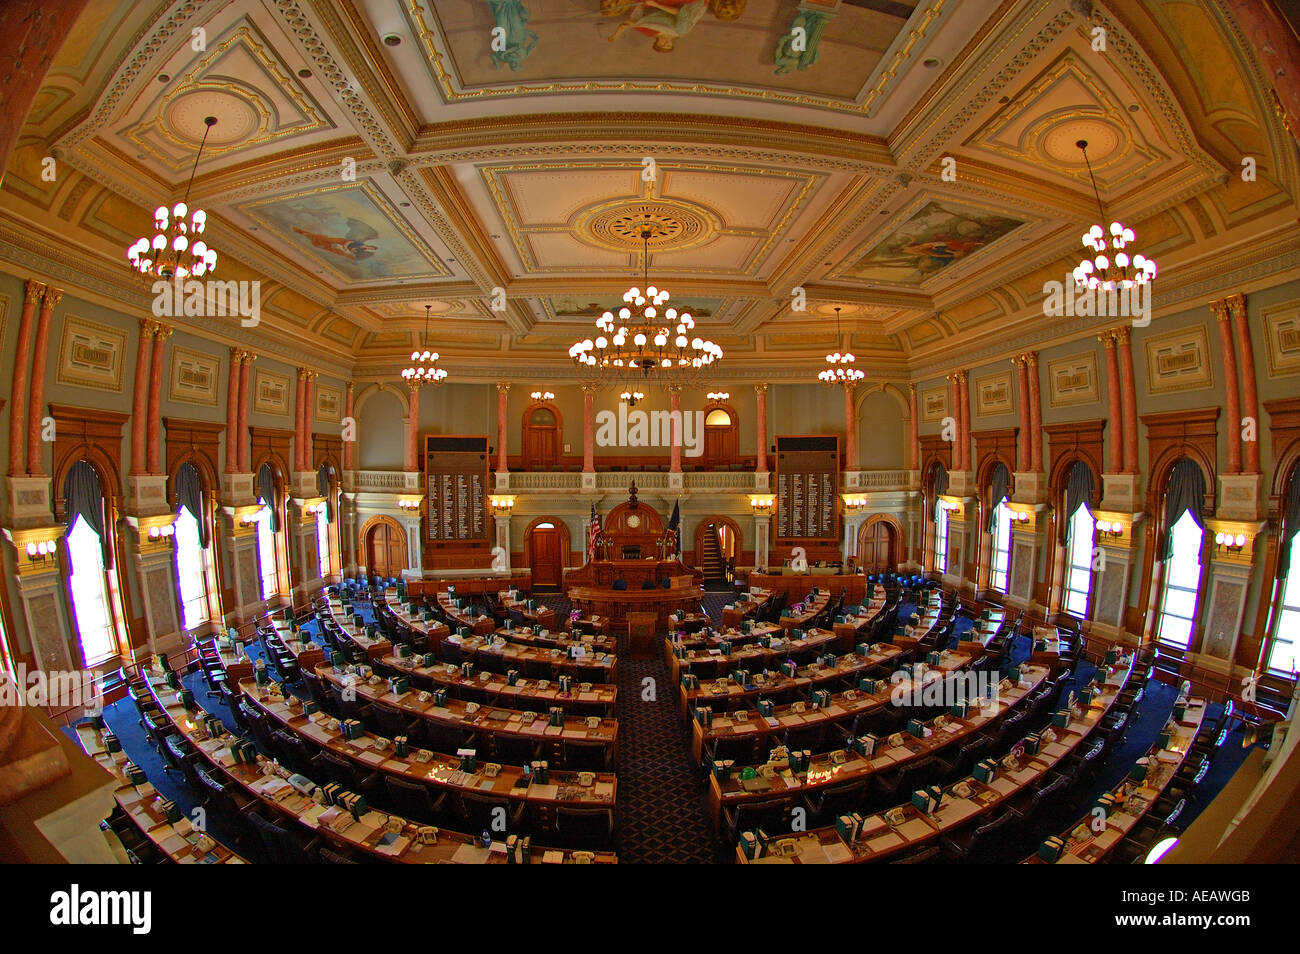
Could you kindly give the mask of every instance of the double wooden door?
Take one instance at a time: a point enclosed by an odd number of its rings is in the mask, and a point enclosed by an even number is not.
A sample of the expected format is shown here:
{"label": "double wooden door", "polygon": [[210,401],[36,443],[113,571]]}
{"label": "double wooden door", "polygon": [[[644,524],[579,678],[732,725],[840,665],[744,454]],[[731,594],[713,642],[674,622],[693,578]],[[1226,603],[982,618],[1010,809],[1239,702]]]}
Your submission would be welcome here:
{"label": "double wooden door", "polygon": [[866,530],[860,542],[858,564],[868,572],[889,572],[895,570],[895,530],[889,523],[878,522]]}
{"label": "double wooden door", "polygon": [[378,523],[368,531],[365,546],[366,559],[370,574],[385,577],[393,577],[400,576],[402,570],[407,568],[407,542],[405,532],[399,527],[385,523]]}

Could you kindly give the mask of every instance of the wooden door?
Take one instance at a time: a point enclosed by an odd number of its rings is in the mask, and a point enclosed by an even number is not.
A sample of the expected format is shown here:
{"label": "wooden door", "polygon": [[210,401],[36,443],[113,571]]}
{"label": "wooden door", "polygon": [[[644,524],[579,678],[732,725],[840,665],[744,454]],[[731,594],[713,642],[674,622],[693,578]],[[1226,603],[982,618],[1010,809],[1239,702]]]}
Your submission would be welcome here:
{"label": "wooden door", "polygon": [[407,566],[407,550],[405,533],[401,529],[384,523],[373,526],[367,536],[365,551],[370,574],[385,577],[398,577]]}
{"label": "wooden door", "polygon": [[859,563],[869,572],[886,572],[894,570],[894,528],[886,523],[880,522],[869,528],[860,548],[860,556]]}
{"label": "wooden door", "polygon": [[562,580],[561,536],[557,528],[551,527],[545,528],[539,527],[533,529],[530,535],[529,551],[529,562],[533,587],[559,587]]}

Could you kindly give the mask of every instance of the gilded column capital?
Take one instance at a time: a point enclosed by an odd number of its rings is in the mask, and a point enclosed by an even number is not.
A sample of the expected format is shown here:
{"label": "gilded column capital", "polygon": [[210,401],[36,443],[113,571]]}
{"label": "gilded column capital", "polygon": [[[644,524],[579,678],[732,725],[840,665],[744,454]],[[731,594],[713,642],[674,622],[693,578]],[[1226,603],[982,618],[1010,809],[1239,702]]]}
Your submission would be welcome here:
{"label": "gilded column capital", "polygon": [[1115,333],[1113,330],[1108,330],[1098,334],[1098,340],[1103,344],[1105,348],[1113,350],[1116,346]]}
{"label": "gilded column capital", "polygon": [[1222,299],[1209,302],[1209,306],[1213,314],[1220,322],[1227,321],[1230,317],[1228,303],[1226,299]]}
{"label": "gilded column capital", "polygon": [[[139,319],[140,334],[142,338],[151,337],[155,336],[157,327],[160,323],[155,319],[146,317]],[[236,350],[232,348],[232,354]]]}
{"label": "gilded column capital", "polygon": [[767,382],[761,382],[753,385],[756,392],[761,394],[767,392],[769,386]]}
{"label": "gilded column capital", "polygon": [[598,389],[597,385],[593,382],[584,382],[579,386],[583,394],[594,394]]}
{"label": "gilded column capital", "polygon": [[915,395],[917,391],[916,383],[909,382],[908,387],[909,395]]}
{"label": "gilded column capital", "polygon": [[420,389],[422,387],[423,381],[416,379],[411,379],[406,382],[408,387],[412,393],[417,393]]}
{"label": "gilded column capital", "polygon": [[32,304],[38,304],[44,295],[48,287],[45,283],[32,279],[28,279],[25,285],[25,303]]}
{"label": "gilded column capital", "polygon": [[1032,368],[1036,367],[1038,362],[1038,356],[1037,352],[1028,352],[1026,355],[1026,360],[1029,367]]}
{"label": "gilded column capital", "polygon": [[1128,343],[1130,338],[1130,332],[1128,326],[1122,326],[1115,330],[1114,334],[1117,344],[1123,345]]}
{"label": "gilded column capital", "polygon": [[164,339],[172,334],[174,329],[170,326],[165,325],[160,322],[155,322],[155,326],[153,330],[153,334],[155,338],[162,338]]}
{"label": "gilded column capital", "polygon": [[509,391],[511,386],[510,382],[496,382],[496,388],[499,393],[505,393]]}
{"label": "gilded column capital", "polygon": [[1245,318],[1246,314],[1246,302],[1244,294],[1240,293],[1236,293],[1224,299],[1224,301],[1230,314],[1234,319],[1239,318]]}
{"label": "gilded column capital", "polygon": [[42,303],[42,308],[48,311],[53,309],[61,300],[64,294],[64,290],[50,287],[46,287]]}
{"label": "gilded column capital", "polygon": [[355,385],[354,381],[349,380],[346,384],[346,390],[349,396],[354,393]]}

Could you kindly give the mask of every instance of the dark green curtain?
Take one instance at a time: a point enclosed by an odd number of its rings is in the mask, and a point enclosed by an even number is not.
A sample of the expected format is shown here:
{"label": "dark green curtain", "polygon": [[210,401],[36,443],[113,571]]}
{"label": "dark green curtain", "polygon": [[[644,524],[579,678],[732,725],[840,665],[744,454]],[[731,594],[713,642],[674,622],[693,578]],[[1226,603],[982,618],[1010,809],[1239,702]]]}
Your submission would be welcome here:
{"label": "dark green curtain", "polygon": [[929,518],[937,521],[937,505],[939,496],[947,492],[948,486],[948,477],[946,469],[941,463],[935,463],[933,470],[933,498],[929,501],[930,511]]}
{"label": "dark green curtain", "polygon": [[1172,528],[1185,512],[1190,512],[1197,525],[1203,528],[1201,513],[1205,492],[1204,476],[1199,466],[1192,459],[1184,458],[1175,464],[1171,472],[1166,492],[1163,533],[1159,544],[1158,555],[1161,560],[1168,560],[1173,554]]}
{"label": "dark green curtain", "polygon": [[279,532],[281,523],[278,502],[275,492],[274,474],[269,463],[264,463],[258,471],[256,483],[256,490],[259,497],[263,500],[270,510],[270,518],[269,525],[272,532]]}
{"label": "dark green curtain", "polygon": [[207,548],[209,540],[202,501],[202,494],[199,475],[194,465],[190,462],[185,462],[178,470],[174,481],[174,485],[180,505],[189,511],[198,524],[200,547]]}
{"label": "dark green curtain", "polygon": [[991,478],[991,488],[990,505],[987,516],[985,528],[987,532],[992,532],[997,509],[1000,503],[1009,496],[1009,491],[1011,478],[1009,470],[1003,463],[999,462],[995,466]]}
{"label": "dark green curtain", "polygon": [[70,529],[79,515],[99,535],[104,554],[106,567],[108,563],[108,540],[105,531],[105,509],[102,488],[98,473],[90,463],[84,459],[75,463],[69,471],[64,483],[65,521]]}
{"label": "dark green curtain", "polygon": [[1300,530],[1300,467],[1296,467],[1286,487],[1282,509],[1282,529],[1279,545],[1276,579],[1286,579],[1290,569],[1292,540]]}

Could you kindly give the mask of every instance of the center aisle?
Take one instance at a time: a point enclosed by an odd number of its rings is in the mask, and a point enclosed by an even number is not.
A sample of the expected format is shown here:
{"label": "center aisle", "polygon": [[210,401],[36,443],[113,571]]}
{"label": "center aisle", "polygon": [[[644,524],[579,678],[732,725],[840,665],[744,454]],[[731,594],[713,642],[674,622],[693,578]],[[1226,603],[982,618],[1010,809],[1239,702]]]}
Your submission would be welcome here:
{"label": "center aisle", "polygon": [[[619,657],[617,715],[619,722],[618,752],[615,769],[618,780],[618,823],[616,838],[619,861],[624,864],[683,863],[711,863],[715,861],[715,838],[708,818],[705,780],[691,762],[688,730],[679,719],[669,669],[661,655],[649,660],[631,660],[624,651]],[[568,599],[550,596],[542,600],[560,616],[569,612]],[[706,596],[706,610],[712,609]]]}

